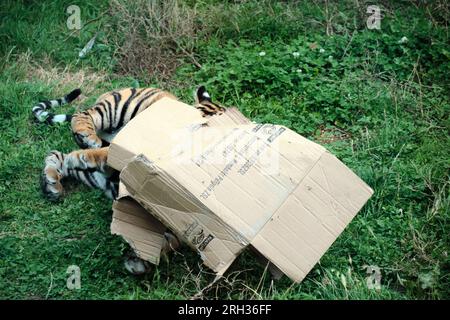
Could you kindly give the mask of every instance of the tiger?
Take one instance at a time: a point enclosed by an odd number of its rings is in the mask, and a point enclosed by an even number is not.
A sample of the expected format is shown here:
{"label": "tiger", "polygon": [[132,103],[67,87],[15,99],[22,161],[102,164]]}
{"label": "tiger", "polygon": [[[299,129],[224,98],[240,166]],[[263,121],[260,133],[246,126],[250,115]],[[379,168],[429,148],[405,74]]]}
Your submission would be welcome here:
{"label": "tiger", "polygon": [[[52,114],[51,109],[70,103],[76,99],[81,93],[81,89],[76,89],[61,98],[40,102],[32,108],[32,113],[38,122],[52,125],[58,123],[70,122],[72,133],[76,143],[82,148],[66,154],[56,150],[50,151],[45,158],[43,170],[41,176],[41,188],[45,197],[51,201],[59,201],[65,192],[61,181],[66,178],[73,178],[84,183],[90,187],[102,190],[108,198],[115,199],[118,193],[119,173],[107,165],[108,150],[110,141],[130,120],[162,98],[167,98],[178,100],[172,93],[156,88],[126,88],[105,93],[98,98],[93,106],[83,111],[72,114]],[[195,107],[201,111],[203,118],[224,113],[226,108],[212,100],[204,85],[200,86],[194,92]]]}
{"label": "tiger", "polygon": [[[56,150],[50,151],[45,158],[40,184],[44,196],[51,201],[56,201],[60,200],[64,192],[62,180],[66,178],[73,178],[91,187],[102,190],[109,199],[116,199],[118,193],[119,177],[119,172],[107,165],[108,147],[112,137],[132,119],[159,100],[165,97],[178,100],[172,93],[155,88],[126,88],[105,93],[98,98],[93,106],[84,111],[73,114],[52,114],[51,109],[68,104],[75,100],[81,93],[81,89],[76,89],[58,99],[42,101],[32,108],[32,113],[38,122],[52,125],[58,123],[70,122],[74,139],[81,149],[65,154]],[[203,118],[222,114],[227,109],[213,101],[203,85],[194,90],[195,107],[201,111]],[[152,269],[150,263],[138,257],[135,252],[130,251],[124,261],[125,269],[134,275],[140,275],[148,273]],[[176,236],[166,230],[163,238],[162,255],[166,255],[171,251],[176,251],[180,244]]]}

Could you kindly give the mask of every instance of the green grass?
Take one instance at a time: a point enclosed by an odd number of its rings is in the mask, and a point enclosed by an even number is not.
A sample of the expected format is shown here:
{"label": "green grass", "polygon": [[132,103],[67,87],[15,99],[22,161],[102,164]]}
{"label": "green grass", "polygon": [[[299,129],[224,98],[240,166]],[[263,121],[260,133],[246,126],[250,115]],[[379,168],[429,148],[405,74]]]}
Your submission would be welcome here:
{"label": "green grass", "polygon": [[[109,7],[108,1],[3,1],[0,5],[0,112],[0,299],[180,299],[193,296],[214,278],[210,271],[200,265],[200,259],[187,248],[163,261],[151,274],[140,277],[131,276],[123,268],[123,256],[129,246],[119,237],[110,235],[111,203],[100,192],[73,184],[62,202],[55,204],[43,200],[38,183],[44,157],[52,149],[68,152],[77,148],[66,125],[50,127],[34,123],[30,115],[33,104],[43,98],[56,97],[80,85],[88,98],[64,110],[86,107],[105,91],[119,87],[155,84],[169,89],[189,103],[193,87],[205,83],[214,97],[226,105],[235,105],[252,120],[286,125],[305,136],[326,146],[375,190],[374,195],[301,284],[294,284],[286,277],[274,283],[250,253],[244,252],[233,265],[223,280],[204,293],[205,298],[339,299],[450,299],[449,220],[449,93],[450,49],[448,38],[448,14],[437,0],[426,10],[415,2],[396,3],[384,2],[381,30],[367,30],[365,7],[357,1],[329,2],[328,15],[323,4],[307,1],[289,3],[266,1],[227,2],[215,1],[185,1],[189,8],[196,8],[197,37],[190,47],[201,68],[194,66],[191,58],[179,52],[179,47],[170,47],[179,57],[180,66],[170,79],[162,81],[136,69],[133,76],[117,72],[121,62],[116,50],[126,42],[128,34],[115,33],[121,17],[104,13]],[[65,8],[72,4],[80,5],[83,22],[98,18],[73,35],[65,26]],[[77,264],[81,270],[81,290],[68,290],[66,268]],[[368,289],[366,269],[370,264],[381,269],[381,290]],[[98,43],[85,59],[78,59],[78,52],[98,30]],[[333,31],[326,34],[327,20]],[[403,36],[409,38],[406,43],[398,43]]]}

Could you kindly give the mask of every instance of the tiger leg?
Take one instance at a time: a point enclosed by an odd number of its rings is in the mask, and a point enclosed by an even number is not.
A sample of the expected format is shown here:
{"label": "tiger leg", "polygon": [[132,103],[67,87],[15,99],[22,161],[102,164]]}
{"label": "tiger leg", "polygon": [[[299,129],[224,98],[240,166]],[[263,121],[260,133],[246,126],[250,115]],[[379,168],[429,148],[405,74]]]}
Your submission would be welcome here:
{"label": "tiger leg", "polygon": [[80,113],[74,114],[72,117],[71,124],[72,132],[74,136],[75,140],[80,147],[84,149],[96,149],[105,146],[103,141],[98,137],[95,123],[88,111],[85,111]]}
{"label": "tiger leg", "polygon": [[61,181],[68,174],[64,169],[64,154],[58,151],[52,151],[45,157],[45,165],[40,178],[42,192],[49,200],[54,201],[58,200],[62,197],[64,190]]}
{"label": "tiger leg", "polygon": [[99,171],[81,170],[67,169],[69,176],[81,182],[90,187],[102,190],[107,197],[113,200],[117,198],[118,192],[118,188],[119,182],[118,177],[112,176],[107,175],[104,173]]}
{"label": "tiger leg", "polygon": [[104,147],[97,149],[87,149],[77,150],[70,153],[65,156],[64,161],[64,167],[68,170],[79,170],[98,171],[104,174],[112,174],[113,169],[107,166],[108,147]]}
{"label": "tiger leg", "polygon": [[89,186],[103,190],[108,197],[112,199],[116,199],[118,188],[118,172],[107,166],[108,147],[97,149],[85,149],[73,151],[65,156],[64,163],[64,167],[68,174],[76,178]]}
{"label": "tiger leg", "polygon": [[44,194],[50,201],[56,201],[60,199],[64,193],[64,189],[62,183],[62,179],[70,177],[82,182],[90,187],[97,188],[103,190],[106,196],[112,199],[116,198],[118,191],[118,174],[110,168],[106,166],[107,154],[107,148],[75,151],[68,154],[64,154],[58,151],[53,151],[48,154],[45,160],[45,166],[41,176],[41,187]]}

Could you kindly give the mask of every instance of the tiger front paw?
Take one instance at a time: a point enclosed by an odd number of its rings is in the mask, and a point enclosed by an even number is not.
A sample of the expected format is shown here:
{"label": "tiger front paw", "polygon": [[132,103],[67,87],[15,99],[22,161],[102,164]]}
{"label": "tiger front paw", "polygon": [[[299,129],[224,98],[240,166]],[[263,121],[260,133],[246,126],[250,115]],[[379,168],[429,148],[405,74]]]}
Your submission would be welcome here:
{"label": "tiger front paw", "polygon": [[94,134],[90,134],[85,132],[78,132],[73,134],[76,141],[79,146],[85,149],[97,149],[102,147],[102,141],[99,137]]}

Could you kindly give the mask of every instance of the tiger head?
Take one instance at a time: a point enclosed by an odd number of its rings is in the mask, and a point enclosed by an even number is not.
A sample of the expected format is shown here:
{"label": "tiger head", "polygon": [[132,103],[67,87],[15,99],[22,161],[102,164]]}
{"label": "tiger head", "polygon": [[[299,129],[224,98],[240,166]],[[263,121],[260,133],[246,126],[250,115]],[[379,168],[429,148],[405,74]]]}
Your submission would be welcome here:
{"label": "tiger head", "polygon": [[202,112],[204,117],[223,114],[226,110],[224,107],[212,101],[212,100],[209,94],[204,86],[200,86],[195,90],[194,94],[195,104],[194,106]]}

